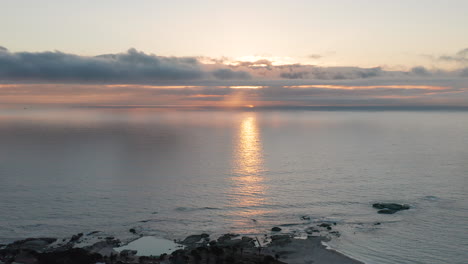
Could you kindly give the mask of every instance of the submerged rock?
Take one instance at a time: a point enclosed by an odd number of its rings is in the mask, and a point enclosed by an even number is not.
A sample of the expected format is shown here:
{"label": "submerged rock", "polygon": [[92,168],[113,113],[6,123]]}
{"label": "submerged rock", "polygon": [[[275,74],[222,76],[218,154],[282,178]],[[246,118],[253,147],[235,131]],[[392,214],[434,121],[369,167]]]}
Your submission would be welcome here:
{"label": "submerged rock", "polygon": [[374,203],[372,206],[377,209],[388,209],[397,211],[402,210],[406,210],[410,209],[410,206],[406,204],[388,203]]}
{"label": "submerged rock", "polygon": [[371,206],[374,208],[379,209],[377,213],[382,214],[393,214],[401,210],[406,210],[410,209],[410,206],[406,204],[388,203],[375,203]]}
{"label": "submerged rock", "polygon": [[376,213],[383,214],[393,214],[397,212],[397,210],[387,209],[383,209],[381,210],[380,210]]}
{"label": "submerged rock", "polygon": [[274,227],[270,230],[276,232],[283,230],[279,227]]}

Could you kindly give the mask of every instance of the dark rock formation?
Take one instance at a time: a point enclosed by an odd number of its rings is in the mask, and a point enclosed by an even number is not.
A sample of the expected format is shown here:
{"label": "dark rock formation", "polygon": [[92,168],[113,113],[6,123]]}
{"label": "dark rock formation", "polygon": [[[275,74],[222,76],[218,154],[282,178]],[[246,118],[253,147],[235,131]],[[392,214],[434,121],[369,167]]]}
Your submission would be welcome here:
{"label": "dark rock formation", "polygon": [[279,227],[274,227],[270,230],[276,232],[283,230]]}
{"label": "dark rock formation", "polygon": [[101,262],[104,258],[99,254],[95,253],[91,253],[84,249],[77,248],[73,248],[65,251],[41,253],[37,254],[37,264],[94,264],[97,262]]}
{"label": "dark rock formation", "polygon": [[410,209],[410,206],[406,204],[388,203],[374,203],[372,206],[377,209],[388,209],[397,211],[402,210],[406,210]]}
{"label": "dark rock formation", "polygon": [[72,236],[70,240],[70,242],[75,242],[79,240],[83,235],[83,233],[79,233],[77,234]]}
{"label": "dark rock formation", "polygon": [[375,203],[371,206],[374,208],[379,209],[377,213],[382,214],[393,214],[401,210],[406,210],[410,209],[410,206],[406,204],[388,203]]}
{"label": "dark rock formation", "polygon": [[3,249],[7,251],[18,250],[30,250],[40,252],[46,248],[49,245],[53,243],[58,239],[55,238],[27,238],[29,239],[20,240],[8,245]]}
{"label": "dark rock formation", "polygon": [[397,210],[387,209],[383,209],[381,210],[380,210],[376,213],[383,214],[393,214],[397,212]]}
{"label": "dark rock formation", "polygon": [[290,235],[274,235],[272,236],[271,237],[271,244],[273,245],[282,246],[287,244],[291,242],[291,238]]}

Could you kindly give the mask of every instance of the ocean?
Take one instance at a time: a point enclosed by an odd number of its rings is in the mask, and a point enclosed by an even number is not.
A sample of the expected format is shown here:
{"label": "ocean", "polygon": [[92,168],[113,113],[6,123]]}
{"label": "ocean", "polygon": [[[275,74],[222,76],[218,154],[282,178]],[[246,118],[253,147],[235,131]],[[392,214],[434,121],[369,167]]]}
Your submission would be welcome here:
{"label": "ocean", "polygon": [[[18,239],[41,236],[63,237],[81,232],[102,231],[120,238],[132,237],[128,229],[134,228],[143,234],[181,240],[188,235],[204,232],[212,234],[237,233],[254,236],[270,235],[272,226],[280,226],[283,230],[302,237],[306,228],[323,221],[334,222],[341,236],[334,236],[328,244],[334,249],[369,264],[412,263],[468,263],[468,112],[458,111],[309,111],[305,110],[231,111],[152,108],[109,108],[39,109],[33,108],[0,109],[0,243],[8,243]],[[412,209],[389,215],[379,215],[371,205],[376,202],[392,202],[409,204]]]}

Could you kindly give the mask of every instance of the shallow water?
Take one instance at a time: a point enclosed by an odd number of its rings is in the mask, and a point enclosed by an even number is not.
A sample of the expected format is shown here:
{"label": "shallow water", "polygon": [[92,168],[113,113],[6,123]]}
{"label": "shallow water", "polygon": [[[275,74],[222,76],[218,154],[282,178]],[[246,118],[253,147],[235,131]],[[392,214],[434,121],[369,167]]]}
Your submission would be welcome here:
{"label": "shallow water", "polygon": [[124,250],[136,250],[138,256],[159,256],[162,254],[169,254],[178,249],[181,249],[182,247],[170,240],[151,236],[145,236],[133,241],[122,247],[114,248],[118,253]]}
{"label": "shallow water", "polygon": [[[78,109],[68,110],[2,109],[0,116],[0,243],[33,236],[66,236],[74,233],[100,230],[122,237],[130,237],[129,228],[136,228],[146,235],[154,235],[178,240],[190,234],[205,232],[215,234],[230,232],[255,235],[267,234],[272,226],[279,225],[286,231],[302,233],[305,228],[319,221],[337,222],[342,235],[328,243],[333,247],[367,263],[464,263],[467,258],[468,234],[467,176],[468,172],[468,112],[338,112],[292,111],[238,112],[208,111],[184,111],[149,109]],[[413,208],[391,215],[377,215],[371,204],[379,201],[409,203]],[[310,216],[311,220],[300,220],[303,215]]]}

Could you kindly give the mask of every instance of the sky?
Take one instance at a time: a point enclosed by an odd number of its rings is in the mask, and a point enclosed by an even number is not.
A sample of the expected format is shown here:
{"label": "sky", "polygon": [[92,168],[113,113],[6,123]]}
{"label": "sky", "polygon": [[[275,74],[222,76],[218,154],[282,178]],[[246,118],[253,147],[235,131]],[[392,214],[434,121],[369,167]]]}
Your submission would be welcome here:
{"label": "sky", "polygon": [[12,105],[39,104],[86,105],[209,106],[421,106],[468,106],[468,15],[468,0],[410,0],[378,1],[372,0],[284,1],[264,0],[212,1],[102,0],[98,1],[28,0],[1,0],[0,8],[0,103]]}

